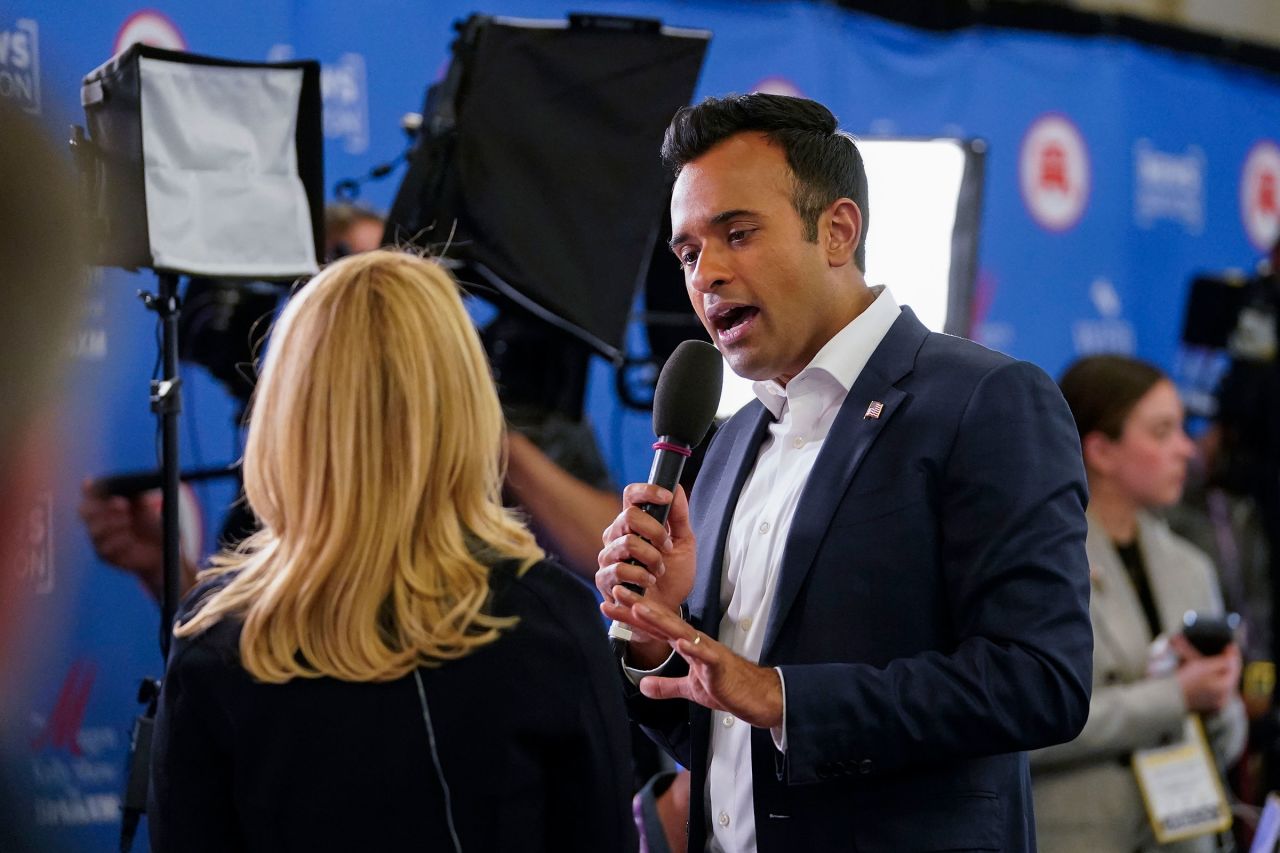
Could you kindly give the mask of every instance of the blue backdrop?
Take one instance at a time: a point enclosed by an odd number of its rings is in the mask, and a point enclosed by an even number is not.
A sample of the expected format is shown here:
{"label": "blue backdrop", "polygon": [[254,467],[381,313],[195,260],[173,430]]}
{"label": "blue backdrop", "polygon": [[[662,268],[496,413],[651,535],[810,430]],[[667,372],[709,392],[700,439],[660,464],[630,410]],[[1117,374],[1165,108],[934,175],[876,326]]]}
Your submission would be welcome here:
{"label": "blue backdrop", "polygon": [[[820,3],[699,0],[656,2],[581,0],[572,9],[662,18],[666,23],[714,31],[698,95],[767,88],[822,100],[858,136],[971,136],[989,141],[978,285],[972,320],[975,339],[1056,372],[1077,355],[1103,350],[1132,352],[1173,368],[1188,281],[1196,270],[1252,266],[1278,228],[1280,79],[1260,72],[1119,40],[976,28],[956,34],[925,33]],[[41,622],[55,627],[31,636],[29,690],[6,699],[16,727],[15,753],[36,821],[70,849],[108,849],[118,829],[118,802],[137,679],[159,673],[156,608],[136,583],[96,561],[74,511],[82,476],[154,464],[156,431],[146,402],[156,352],[154,322],[133,296],[152,279],[112,270],[100,273],[85,304],[57,436],[62,473],[52,492],[33,496],[27,572]],[[80,119],[78,79],[133,39],[240,59],[317,58],[324,67],[327,184],[364,172],[403,148],[400,115],[419,109],[425,88],[446,67],[452,22],[474,11],[542,18],[561,16],[571,9],[542,0],[496,0],[482,10],[461,2],[262,0],[249,6],[228,0],[159,0],[146,9],[126,0],[12,0],[0,14],[0,96],[16,100],[59,130]],[[182,455],[187,466],[228,462],[239,453],[232,400],[203,371],[188,367]],[[619,409],[609,365],[593,366],[587,404],[614,476],[622,482],[646,476],[649,431],[646,417]],[[220,524],[229,486],[197,488],[206,551]],[[398,176],[367,187],[362,200],[385,209]]]}

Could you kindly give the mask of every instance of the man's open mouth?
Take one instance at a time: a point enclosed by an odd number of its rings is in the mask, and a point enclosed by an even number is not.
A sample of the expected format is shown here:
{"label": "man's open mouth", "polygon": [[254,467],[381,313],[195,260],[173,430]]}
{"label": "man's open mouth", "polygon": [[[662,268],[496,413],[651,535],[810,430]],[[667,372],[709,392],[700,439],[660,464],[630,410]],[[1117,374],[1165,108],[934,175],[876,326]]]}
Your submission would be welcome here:
{"label": "man's open mouth", "polygon": [[744,305],[730,308],[722,312],[717,312],[713,319],[713,324],[717,332],[726,332],[744,324],[758,314],[758,308]]}

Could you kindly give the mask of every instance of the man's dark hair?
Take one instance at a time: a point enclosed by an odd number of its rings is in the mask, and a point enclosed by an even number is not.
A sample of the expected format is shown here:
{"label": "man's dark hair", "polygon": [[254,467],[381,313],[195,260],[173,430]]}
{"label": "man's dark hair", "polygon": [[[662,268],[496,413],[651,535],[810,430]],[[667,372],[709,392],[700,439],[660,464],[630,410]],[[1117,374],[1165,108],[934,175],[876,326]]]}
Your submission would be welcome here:
{"label": "man's dark hair", "polygon": [[1154,386],[1168,377],[1157,367],[1147,362],[1121,355],[1097,355],[1083,358],[1071,365],[1059,380],[1059,386],[1076,422],[1081,440],[1094,431],[1100,432],[1114,441],[1121,437],[1125,423],[1135,406]]}
{"label": "man's dark hair", "polygon": [[812,242],[817,240],[817,224],[822,211],[838,198],[847,197],[858,206],[862,214],[862,231],[854,259],[859,269],[865,272],[865,248],[869,219],[867,180],[862,158],[851,136],[838,130],[836,117],[822,104],[803,98],[758,93],[706,99],[695,106],[680,108],[666,131],[661,153],[664,162],[678,175],[684,166],[732,136],[744,132],[759,132],[783,150],[794,179],[792,202],[805,227],[805,238]]}

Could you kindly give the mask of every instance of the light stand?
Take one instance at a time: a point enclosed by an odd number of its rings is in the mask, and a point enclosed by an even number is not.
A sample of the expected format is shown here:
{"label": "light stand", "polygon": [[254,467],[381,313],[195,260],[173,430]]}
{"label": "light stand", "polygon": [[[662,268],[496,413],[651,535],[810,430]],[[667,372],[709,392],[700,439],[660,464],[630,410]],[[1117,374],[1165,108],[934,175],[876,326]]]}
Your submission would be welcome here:
{"label": "light stand", "polygon": [[[323,176],[318,62],[246,63],[134,45],[84,77],[81,98],[92,140],[79,128],[73,128],[72,145],[96,228],[95,263],[157,272],[158,291],[138,293],[147,309],[156,312],[161,326],[161,376],[150,381],[151,410],[160,419],[163,536],[160,647],[166,660],[182,592],[179,522],[179,416],[181,409],[178,278],[181,274],[248,280],[292,280],[317,271],[322,230]],[[152,737],[161,683],[146,678],[137,693],[147,710],[134,720],[119,849],[128,851],[147,802]]]}
{"label": "light stand", "polygon": [[[158,272],[158,294],[140,290],[138,295],[147,309],[156,312],[161,325],[162,376],[150,381],[150,406],[160,422],[161,435],[162,545],[162,584],[159,641],[162,658],[167,661],[181,592],[179,512],[180,465],[179,446],[179,417],[182,408],[181,379],[179,372],[178,326],[181,308],[178,292],[178,275],[171,272]],[[151,744],[161,682],[146,677],[139,685],[138,702],[146,704],[146,711],[135,718],[131,735],[128,768],[122,806],[121,852],[128,853],[141,817],[145,812],[149,787]]]}
{"label": "light stand", "polygon": [[177,292],[178,275],[168,272],[158,273],[159,294],[140,292],[139,296],[146,308],[157,313],[161,324],[162,377],[151,381],[150,388],[151,411],[160,419],[162,439],[161,468],[162,482],[163,580],[161,603],[160,645],[162,656],[167,660],[172,633],[172,628],[181,594],[179,507],[180,460],[178,419],[182,409],[181,384],[178,362],[178,324],[181,306]]}
{"label": "light stand", "polygon": [[[178,327],[181,305],[178,295],[178,276],[170,271],[157,274],[159,293],[140,291],[138,295],[145,307],[158,315],[161,326],[162,376],[150,382],[151,411],[159,418],[161,430],[162,556],[161,618],[159,628],[159,641],[162,659],[167,660],[181,591],[179,512],[180,455],[178,421],[182,406],[179,366]],[[139,685],[138,702],[146,704],[146,710],[135,718],[131,734],[125,792],[122,798],[122,819],[120,851],[128,853],[147,803],[152,737],[160,689],[160,681],[146,677]]]}

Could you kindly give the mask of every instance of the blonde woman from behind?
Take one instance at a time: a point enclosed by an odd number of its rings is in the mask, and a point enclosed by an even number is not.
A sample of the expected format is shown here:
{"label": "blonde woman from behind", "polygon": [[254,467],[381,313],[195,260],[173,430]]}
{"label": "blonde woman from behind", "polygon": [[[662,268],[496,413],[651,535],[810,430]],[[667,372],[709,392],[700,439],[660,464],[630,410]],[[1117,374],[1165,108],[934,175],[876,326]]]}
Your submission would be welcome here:
{"label": "blonde woman from behind", "polygon": [[431,261],[393,251],[373,251],[330,265],[291,300],[276,324],[255,396],[244,462],[245,492],[263,528],[235,550],[216,557],[179,613],[157,721],[149,814],[155,851],[311,850],[622,851],[635,845],[629,807],[627,730],[611,662],[590,592],[543,556],[526,527],[501,504],[503,418],[483,351],[449,274]]}

